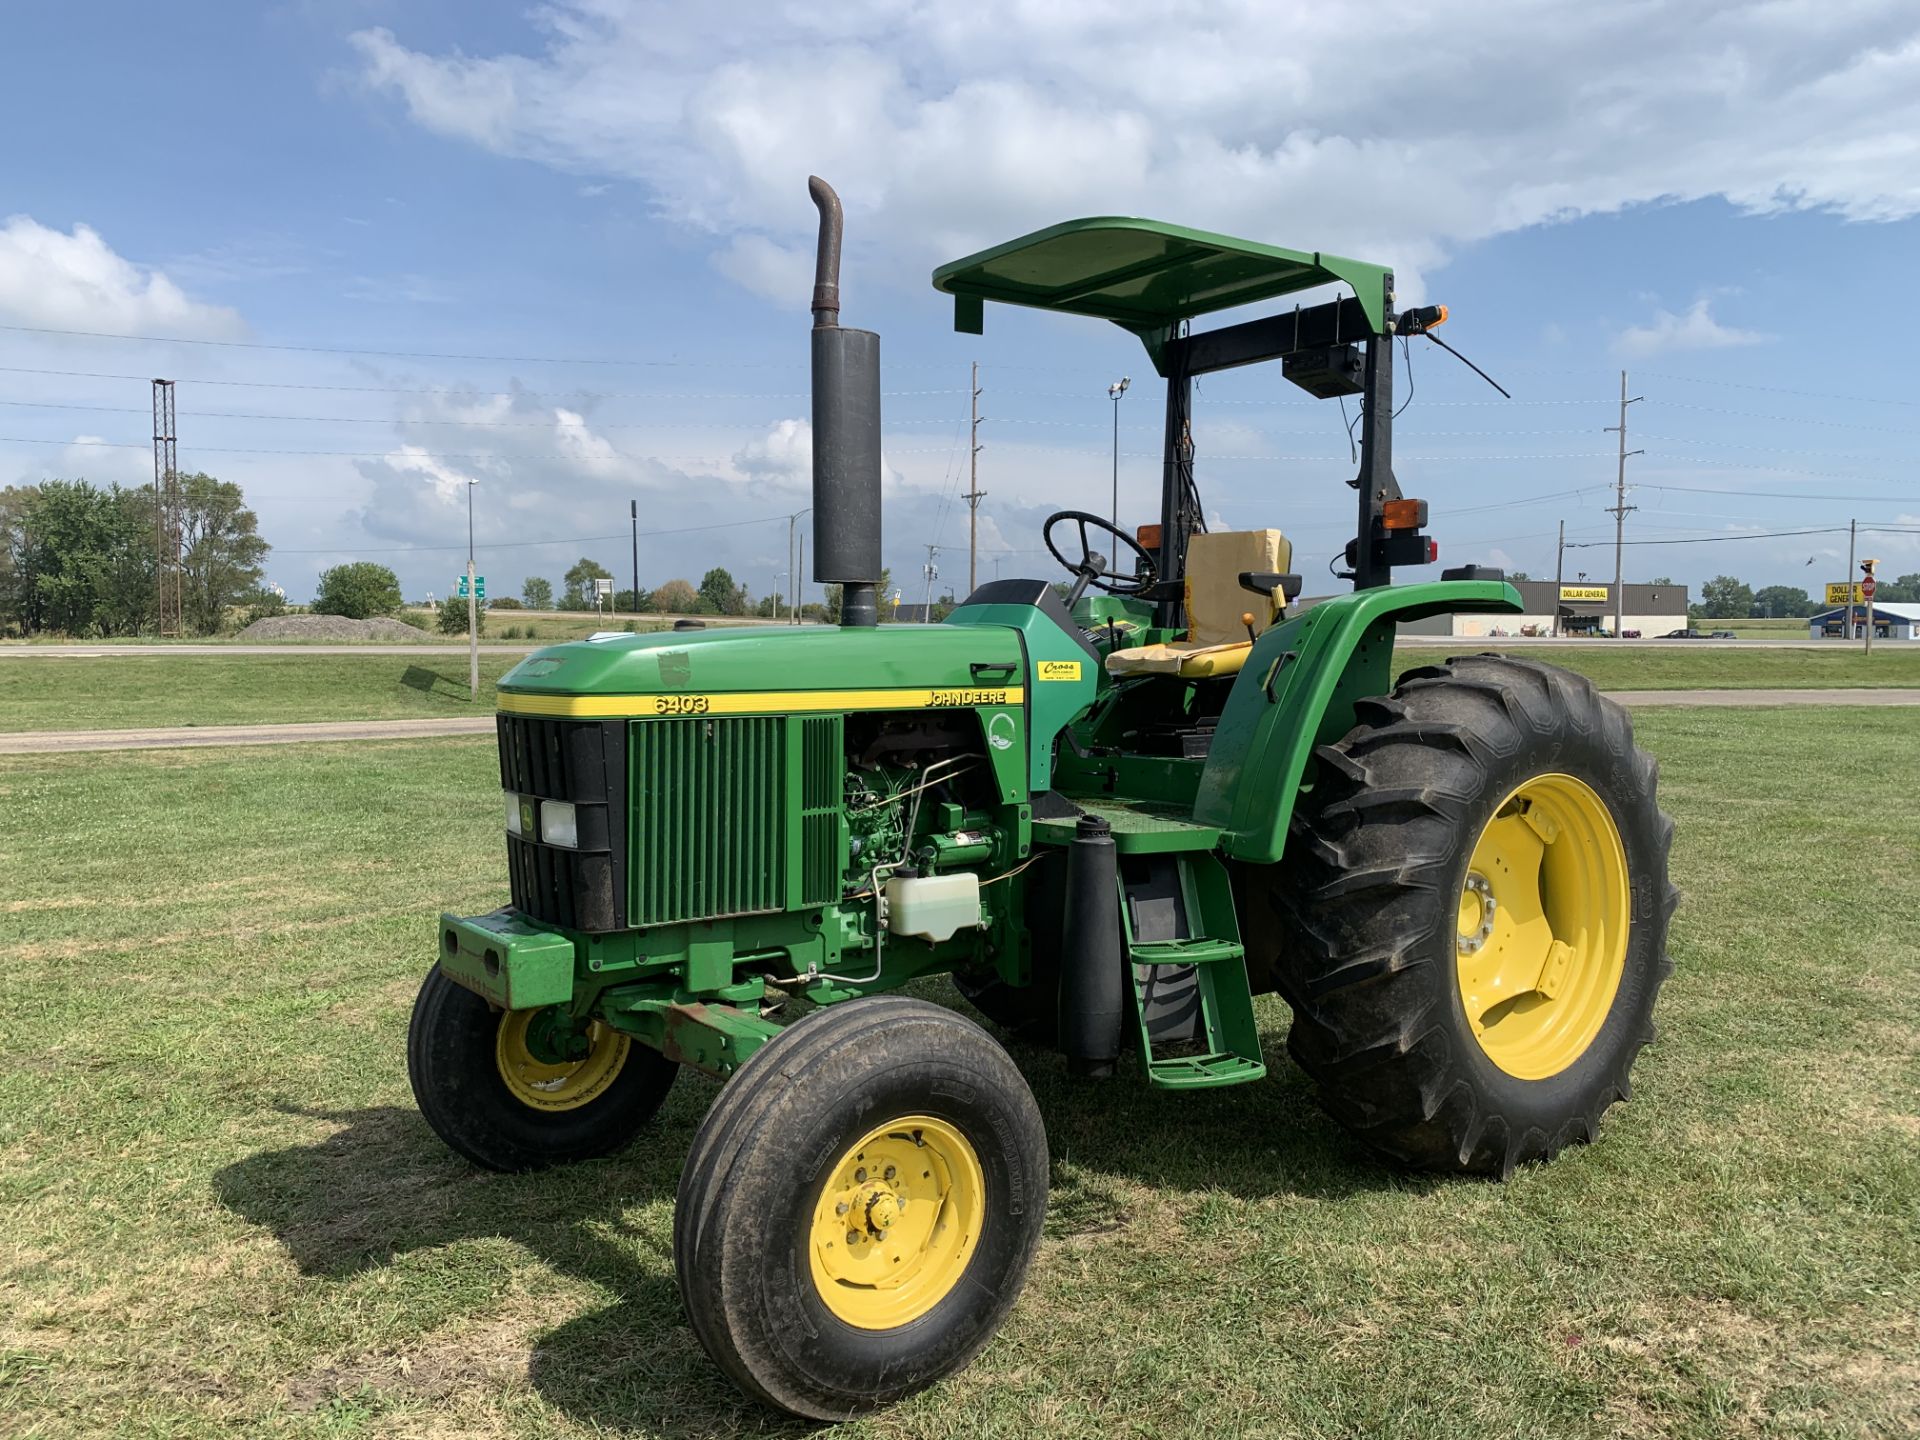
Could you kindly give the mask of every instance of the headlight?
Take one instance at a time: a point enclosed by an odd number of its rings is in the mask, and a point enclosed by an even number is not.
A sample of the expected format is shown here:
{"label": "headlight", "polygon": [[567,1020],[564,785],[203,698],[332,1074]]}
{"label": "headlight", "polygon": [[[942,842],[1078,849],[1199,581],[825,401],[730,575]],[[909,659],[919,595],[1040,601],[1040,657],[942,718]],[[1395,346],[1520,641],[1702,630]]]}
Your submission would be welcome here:
{"label": "headlight", "polygon": [[540,840],[550,845],[578,848],[576,808],[573,803],[545,800],[539,805],[539,824]]}
{"label": "headlight", "polygon": [[514,836],[524,836],[522,816],[522,798],[513,792],[503,792],[505,811],[505,820],[507,833]]}

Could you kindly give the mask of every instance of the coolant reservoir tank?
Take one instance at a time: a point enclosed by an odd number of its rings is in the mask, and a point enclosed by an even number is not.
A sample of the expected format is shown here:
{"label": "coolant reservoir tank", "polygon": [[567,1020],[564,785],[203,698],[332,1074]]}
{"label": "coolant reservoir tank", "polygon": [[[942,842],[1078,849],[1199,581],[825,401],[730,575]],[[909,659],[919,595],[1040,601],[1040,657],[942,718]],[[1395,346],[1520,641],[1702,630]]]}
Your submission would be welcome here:
{"label": "coolant reservoir tank", "polygon": [[978,875],[970,871],[928,876],[893,876],[886,884],[889,932],[938,943],[949,939],[961,928],[981,928],[982,922]]}

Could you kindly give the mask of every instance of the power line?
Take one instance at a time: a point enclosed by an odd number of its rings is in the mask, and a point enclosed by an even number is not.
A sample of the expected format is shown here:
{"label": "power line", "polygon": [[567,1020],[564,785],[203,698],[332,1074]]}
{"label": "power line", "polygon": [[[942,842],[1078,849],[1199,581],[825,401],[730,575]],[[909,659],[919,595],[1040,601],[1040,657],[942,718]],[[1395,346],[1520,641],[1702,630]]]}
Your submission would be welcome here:
{"label": "power line", "polygon": [[[356,393],[432,395],[456,394],[487,398],[514,398],[518,396],[574,397],[600,399],[656,398],[661,399],[770,399],[809,398],[810,392],[693,392],[673,390],[611,391],[584,389],[546,390],[526,387],[505,391],[480,391],[467,384],[420,387],[337,385],[265,381],[182,377],[178,384]],[[92,378],[147,383],[148,376],[121,373],[47,369],[19,366],[0,366],[0,373],[36,375],[65,378]],[[964,390],[948,388],[884,391],[885,396],[896,397],[964,394]]]}
{"label": "power line", "polygon": [[[1760,532],[1628,541],[1620,542],[1627,546],[1661,546],[1779,538],[1808,535],[1842,533],[1845,527],[1818,527],[1813,528],[1771,532]],[[1602,548],[1610,542],[1604,540],[1583,542],[1567,542],[1566,548]]]}
{"label": "power line", "polygon": [[565,357],[398,350],[366,347],[299,345],[189,337],[172,337],[0,324],[0,330],[18,333],[162,344],[183,344],[234,349],[323,354],[375,356],[387,358],[422,359],[537,364],[569,364],[650,368],[798,368],[799,362],[690,361],[673,359],[633,359],[598,357]]}
{"label": "power line", "polygon": [[[274,555],[331,554],[347,551],[369,554],[460,551],[465,546],[404,545],[371,550],[357,545],[338,546],[304,549],[273,548]],[[629,538],[618,534],[581,537],[565,537],[527,541],[498,542],[478,545],[476,549],[484,551],[557,545],[590,544]],[[785,514],[755,519],[640,532],[640,538],[652,538],[769,524],[789,518]]]}
{"label": "power line", "polygon": [[[210,454],[312,457],[459,460],[545,461],[564,460],[587,464],[614,461],[710,461],[717,458],[711,454],[681,455],[643,454],[610,450],[598,455],[512,452],[431,452],[398,445],[385,450],[359,452],[324,450],[195,446],[196,452]],[[42,446],[148,449],[145,443],[115,442],[89,437],[65,439],[0,436],[0,443]],[[886,448],[889,455],[943,453],[941,447]]]}

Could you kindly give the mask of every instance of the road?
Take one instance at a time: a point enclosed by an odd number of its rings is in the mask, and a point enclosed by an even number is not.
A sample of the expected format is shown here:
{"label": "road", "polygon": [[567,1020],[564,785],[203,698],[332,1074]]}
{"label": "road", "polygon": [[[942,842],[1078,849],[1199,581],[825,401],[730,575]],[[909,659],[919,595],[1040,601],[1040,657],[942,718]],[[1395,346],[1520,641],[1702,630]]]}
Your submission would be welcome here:
{"label": "road", "polygon": [[[184,656],[275,656],[326,657],[346,655],[466,657],[469,649],[465,644],[453,645],[414,644],[330,644],[306,643],[285,645],[247,644],[5,645],[0,645],[0,659],[162,658]],[[524,644],[484,644],[479,647],[483,655],[519,655],[555,642],[531,642]]]}
{"label": "road", "polygon": [[[493,734],[496,725],[491,715],[422,719],[177,727],[145,729],[56,731],[0,733],[0,755],[168,748],[187,748],[342,742]],[[1702,690],[1607,691],[1610,698],[1631,708],[1700,706],[1713,707],[1847,706],[1920,706],[1920,689],[1738,689]]]}
{"label": "road", "polygon": [[138,749],[268,745],[492,734],[497,729],[493,715],[423,719],[174,727],[141,729],[20,732],[0,734],[0,755]]}

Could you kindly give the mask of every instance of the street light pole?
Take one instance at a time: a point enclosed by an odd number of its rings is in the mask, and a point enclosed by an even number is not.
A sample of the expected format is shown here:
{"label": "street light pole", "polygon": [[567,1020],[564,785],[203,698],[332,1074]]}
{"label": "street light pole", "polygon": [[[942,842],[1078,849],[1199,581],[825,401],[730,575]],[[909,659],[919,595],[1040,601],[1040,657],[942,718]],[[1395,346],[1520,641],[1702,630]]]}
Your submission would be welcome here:
{"label": "street light pole", "polygon": [[467,491],[469,531],[469,554],[466,572],[469,630],[470,668],[470,700],[477,700],[478,682],[477,622],[477,605],[474,539],[473,492],[478,483],[477,479],[469,478]]}
{"label": "street light pole", "polygon": [[[1119,381],[1109,387],[1109,396],[1112,403],[1113,426],[1112,469],[1112,511],[1110,520],[1117,532],[1118,526],[1118,431],[1119,403],[1130,385],[1130,377],[1123,376]],[[1110,573],[1117,565],[1117,534],[1110,540]]]}

